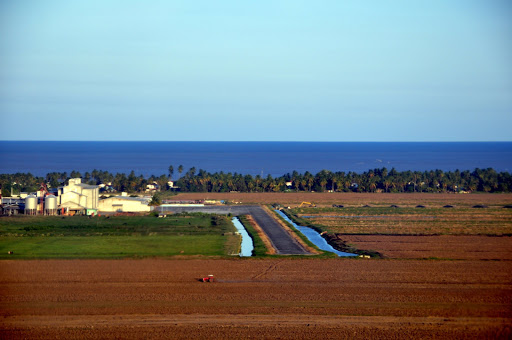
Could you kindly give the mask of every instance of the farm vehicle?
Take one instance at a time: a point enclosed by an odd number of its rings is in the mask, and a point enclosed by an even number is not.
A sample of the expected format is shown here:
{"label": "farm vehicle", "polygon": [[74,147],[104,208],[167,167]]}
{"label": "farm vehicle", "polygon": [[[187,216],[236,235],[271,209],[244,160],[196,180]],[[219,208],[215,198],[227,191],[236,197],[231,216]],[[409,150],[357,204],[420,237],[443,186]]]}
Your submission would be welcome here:
{"label": "farm vehicle", "polygon": [[215,280],[214,275],[208,275],[207,277],[203,277],[201,281],[204,282],[215,282]]}

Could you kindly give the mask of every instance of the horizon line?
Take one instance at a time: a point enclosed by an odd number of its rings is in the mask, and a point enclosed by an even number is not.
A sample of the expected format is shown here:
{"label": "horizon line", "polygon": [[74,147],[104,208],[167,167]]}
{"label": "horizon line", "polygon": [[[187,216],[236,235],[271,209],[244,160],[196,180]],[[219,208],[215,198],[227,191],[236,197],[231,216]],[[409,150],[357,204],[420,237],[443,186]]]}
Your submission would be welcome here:
{"label": "horizon line", "polygon": [[248,141],[244,140],[167,140],[0,140],[0,142],[137,142],[144,143],[167,142],[174,142],[207,143],[510,143],[512,140],[471,140],[449,141],[438,140],[434,141],[322,141],[300,140],[291,141],[285,140],[263,140],[259,141],[253,140]]}

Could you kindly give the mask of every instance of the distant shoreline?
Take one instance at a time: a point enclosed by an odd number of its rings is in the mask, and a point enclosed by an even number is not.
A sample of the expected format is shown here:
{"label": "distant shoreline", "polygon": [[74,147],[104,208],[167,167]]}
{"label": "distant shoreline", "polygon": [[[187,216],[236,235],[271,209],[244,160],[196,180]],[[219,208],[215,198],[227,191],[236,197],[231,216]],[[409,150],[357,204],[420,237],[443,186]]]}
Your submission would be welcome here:
{"label": "distant shoreline", "polygon": [[371,169],[386,167],[388,169],[394,168],[398,171],[424,171],[439,169],[445,171],[468,170],[492,168],[499,172],[512,172],[512,142],[198,142],[62,142],[0,141],[0,173],[29,172],[36,176],[44,176],[48,173],[79,171],[83,173],[96,169],[128,174],[133,170],[137,176],[147,176],[165,174],[170,164],[183,165],[186,170],[192,167],[203,169],[211,173],[226,172],[275,177],[296,171],[302,173],[316,173],[322,170],[340,171],[362,173]]}
{"label": "distant shoreline", "polygon": [[[275,177],[269,175],[265,177],[257,175],[218,172],[212,173],[193,167],[187,170],[182,165],[176,166],[170,165],[167,173],[156,176],[137,176],[133,170],[129,173],[113,173],[96,169],[82,173],[78,171],[48,173],[44,176],[35,176],[29,173],[0,174],[0,182],[3,196],[7,196],[12,192],[34,192],[42,182],[54,189],[65,184],[72,178],[81,178],[81,182],[91,185],[101,185],[101,193],[124,192],[168,192],[172,194],[176,192],[316,192],[409,193],[421,192],[434,193],[460,193],[483,192],[491,193],[504,192],[512,192],[512,176],[510,172],[496,172],[493,168],[444,172],[440,170],[420,171],[399,171],[385,167],[370,169],[362,173],[322,170],[316,173],[294,171]],[[178,179],[173,180],[176,171]]]}

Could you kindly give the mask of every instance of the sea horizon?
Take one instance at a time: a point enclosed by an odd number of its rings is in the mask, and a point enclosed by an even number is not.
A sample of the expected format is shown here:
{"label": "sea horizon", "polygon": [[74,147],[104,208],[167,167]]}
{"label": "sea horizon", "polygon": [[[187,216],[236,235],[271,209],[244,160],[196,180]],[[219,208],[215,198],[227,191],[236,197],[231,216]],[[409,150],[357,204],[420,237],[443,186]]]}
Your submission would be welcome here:
{"label": "sea horizon", "polygon": [[503,141],[463,142],[335,142],[316,141],[312,142],[271,141],[81,141],[0,141],[0,173],[6,174],[20,172],[31,173],[37,176],[43,176],[50,172],[69,172],[74,170],[84,173],[95,169],[112,172],[128,173],[133,170],[136,174],[145,176],[167,174],[169,166],[173,166],[176,173],[178,165],[183,165],[185,171],[192,167],[213,173],[219,171],[264,176],[280,176],[295,171],[316,173],[321,170],[352,172],[360,173],[377,168],[394,168],[399,171],[460,170],[473,170],[477,168],[492,168],[499,172],[510,172],[512,168],[512,142]]}
{"label": "sea horizon", "polygon": [[183,142],[190,143],[244,143],[512,143],[512,140],[496,140],[466,141],[462,140],[452,141],[313,141],[295,140],[291,141],[287,140],[273,140],[269,141],[263,140],[259,141],[235,140],[217,140],[213,141],[207,140],[0,140],[0,143],[5,142],[82,142],[93,143],[95,142],[110,143],[126,142],[149,143],[179,143]]}

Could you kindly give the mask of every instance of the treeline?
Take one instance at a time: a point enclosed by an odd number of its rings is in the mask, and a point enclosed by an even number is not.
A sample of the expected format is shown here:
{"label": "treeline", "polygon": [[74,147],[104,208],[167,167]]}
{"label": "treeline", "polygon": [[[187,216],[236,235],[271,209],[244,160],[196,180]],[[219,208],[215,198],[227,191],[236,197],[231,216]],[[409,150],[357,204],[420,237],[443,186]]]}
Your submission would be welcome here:
{"label": "treeline", "polygon": [[184,192],[228,192],[233,191],[246,192],[323,191],[354,192],[458,192],[462,191],[477,192],[512,192],[512,175],[508,172],[497,172],[492,168],[461,171],[457,170],[445,172],[441,170],[423,171],[404,171],[400,172],[394,169],[389,170],[385,168],[375,169],[363,173],[347,172],[334,172],[323,170],[315,174],[309,172],[301,173],[295,171],[279,177],[273,177],[269,175],[265,177],[222,172],[210,173],[201,169],[197,172],[195,167],[191,168],[182,175],[183,167],[179,166],[179,178],[173,182],[174,188],[168,187],[168,182],[173,179],[174,172],[171,165],[168,174],[157,176],[136,176],[133,171],[129,174],[120,173],[112,174],[107,171],[96,170],[82,174],[73,170],[70,174],[63,172],[52,172],[43,177],[35,177],[29,173],[5,174],[0,175],[0,184],[2,188],[2,195],[8,196],[12,187],[15,194],[21,191],[31,192],[37,190],[41,182],[47,183],[50,188],[55,188],[66,183],[69,178],[82,178],[83,183],[98,185],[111,183],[109,187],[116,191],[124,191],[132,193],[145,191],[148,184],[156,184],[160,190],[178,190]]}
{"label": "treeline", "polygon": [[41,182],[47,184],[49,189],[56,188],[67,183],[70,178],[82,178],[82,183],[94,185],[105,184],[111,183],[106,187],[106,191],[110,188],[119,192],[123,191],[132,193],[145,191],[148,184],[152,184],[156,182],[158,186],[166,190],[169,179],[167,175],[145,177],[141,175],[136,176],[133,170],[128,176],[124,173],[118,173],[114,174],[107,171],[97,170],[90,171],[83,174],[77,171],[65,172],[52,172],[43,177],[34,176],[30,173],[0,174],[0,184],[2,191],[2,196],[9,196],[12,188],[13,194],[17,194],[20,192],[33,192],[39,190]]}
{"label": "treeline", "polygon": [[512,175],[506,171],[498,173],[492,168],[469,171],[453,171],[445,172],[441,170],[427,171],[407,171],[399,172],[393,168],[389,170],[385,168],[369,170],[363,173],[347,172],[332,172],[324,169],[316,174],[306,172],[302,174],[295,171],[275,178],[269,175],[266,177],[227,173],[209,173],[203,170],[196,172],[194,167],[175,183],[181,191],[198,192],[226,192],[230,191],[251,192],[315,191],[320,192],[328,191],[351,192],[457,192],[461,191],[498,192],[512,192]]}

